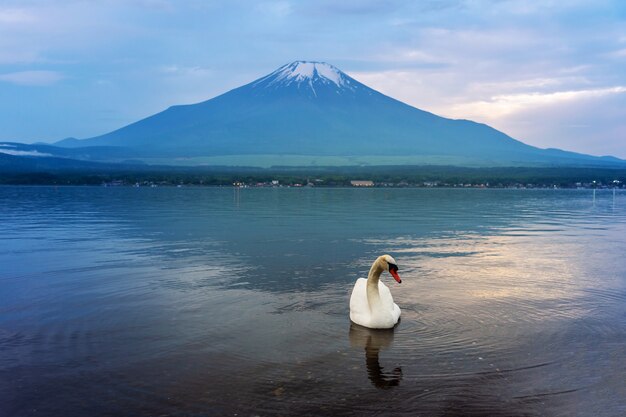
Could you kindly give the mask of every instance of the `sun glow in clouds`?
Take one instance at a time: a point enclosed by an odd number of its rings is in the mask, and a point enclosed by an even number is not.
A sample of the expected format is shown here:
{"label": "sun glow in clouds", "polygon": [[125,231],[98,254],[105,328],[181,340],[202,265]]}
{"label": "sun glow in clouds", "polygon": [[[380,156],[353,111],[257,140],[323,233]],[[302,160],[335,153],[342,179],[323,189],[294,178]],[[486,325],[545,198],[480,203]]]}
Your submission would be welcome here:
{"label": "sun glow in clouds", "polygon": [[447,114],[452,117],[466,118],[469,117],[475,117],[494,120],[517,112],[522,111],[539,106],[550,106],[569,101],[582,100],[616,94],[626,93],[626,87],[620,86],[614,87],[597,89],[573,91],[563,91],[551,93],[528,93],[501,95],[494,96],[487,100],[464,103],[451,107]]}

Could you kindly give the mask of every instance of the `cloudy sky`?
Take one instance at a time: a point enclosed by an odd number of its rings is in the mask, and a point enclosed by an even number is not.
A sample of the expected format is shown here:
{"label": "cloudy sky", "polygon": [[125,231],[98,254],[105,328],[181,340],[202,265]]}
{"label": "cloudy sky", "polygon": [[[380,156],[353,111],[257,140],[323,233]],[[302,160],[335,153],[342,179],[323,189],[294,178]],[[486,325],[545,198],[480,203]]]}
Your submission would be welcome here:
{"label": "cloudy sky", "polygon": [[486,123],[522,141],[540,147],[555,147],[598,155],[612,154],[626,159],[626,2],[620,0],[566,1],[468,0],[410,1],[368,0],[267,1],[155,0],[0,0],[0,140],[49,142],[68,137],[85,138],[105,133],[174,105],[202,101],[263,76],[286,63],[300,59],[326,61],[373,88],[412,105],[450,118],[464,118]]}

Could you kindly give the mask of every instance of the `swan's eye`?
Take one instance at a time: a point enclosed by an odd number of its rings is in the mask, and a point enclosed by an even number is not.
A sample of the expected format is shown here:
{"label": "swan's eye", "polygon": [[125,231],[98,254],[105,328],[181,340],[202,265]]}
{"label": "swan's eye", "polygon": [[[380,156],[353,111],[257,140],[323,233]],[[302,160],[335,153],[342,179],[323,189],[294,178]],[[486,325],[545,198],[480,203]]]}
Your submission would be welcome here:
{"label": "swan's eye", "polygon": [[391,264],[390,262],[389,267],[389,271],[396,271],[397,273],[398,269],[398,266],[394,264]]}

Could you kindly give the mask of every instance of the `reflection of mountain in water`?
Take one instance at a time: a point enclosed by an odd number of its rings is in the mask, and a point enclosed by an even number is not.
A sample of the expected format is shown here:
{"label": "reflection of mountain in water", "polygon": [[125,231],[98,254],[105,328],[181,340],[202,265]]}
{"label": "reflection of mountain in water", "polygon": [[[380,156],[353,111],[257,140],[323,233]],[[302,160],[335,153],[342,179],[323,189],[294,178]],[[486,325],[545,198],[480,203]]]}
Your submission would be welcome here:
{"label": "reflection of mountain in water", "polygon": [[350,342],[353,347],[360,347],[365,349],[366,365],[369,378],[374,386],[381,389],[389,389],[399,385],[402,378],[402,371],[401,367],[396,367],[390,372],[385,372],[383,367],[380,364],[379,355],[380,351],[391,346],[394,336],[394,329],[381,329],[373,330],[351,323],[349,334]]}

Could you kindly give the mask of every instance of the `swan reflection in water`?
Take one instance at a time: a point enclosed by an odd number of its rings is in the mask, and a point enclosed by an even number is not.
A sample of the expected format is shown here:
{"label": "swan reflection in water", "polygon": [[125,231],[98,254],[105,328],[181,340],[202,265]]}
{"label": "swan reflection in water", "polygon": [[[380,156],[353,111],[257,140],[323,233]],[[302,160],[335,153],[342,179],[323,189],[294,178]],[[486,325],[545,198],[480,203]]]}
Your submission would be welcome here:
{"label": "swan reflection in water", "polygon": [[394,329],[369,329],[353,323],[351,323],[349,335],[351,346],[356,347],[360,347],[365,349],[366,365],[369,378],[373,385],[380,389],[390,389],[399,385],[402,378],[402,371],[401,367],[396,367],[390,372],[385,372],[383,367],[380,365],[379,356],[380,351],[391,346],[394,336]]}

